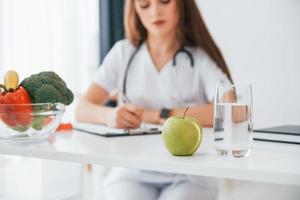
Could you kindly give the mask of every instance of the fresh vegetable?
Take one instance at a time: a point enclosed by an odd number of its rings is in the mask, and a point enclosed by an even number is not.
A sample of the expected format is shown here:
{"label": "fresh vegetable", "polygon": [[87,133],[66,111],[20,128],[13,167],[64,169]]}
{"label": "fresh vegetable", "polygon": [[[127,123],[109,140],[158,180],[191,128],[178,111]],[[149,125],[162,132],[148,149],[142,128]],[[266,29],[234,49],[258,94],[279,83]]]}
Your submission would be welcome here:
{"label": "fresh vegetable", "polygon": [[73,129],[73,127],[71,123],[61,123],[56,130],[57,131],[72,131]]}
{"label": "fresh vegetable", "polygon": [[[59,102],[68,105],[72,102],[74,97],[72,91],[66,87],[66,83],[54,72],[50,71],[46,71],[36,74],[29,76],[31,77],[26,78],[22,81],[20,85],[24,87],[28,92],[30,96],[33,103],[57,103]],[[40,117],[35,119],[32,123],[32,128],[37,130],[41,130],[45,123],[48,123],[49,119],[45,117]]]}
{"label": "fresh vegetable", "polygon": [[36,117],[33,121],[31,125],[32,128],[36,130],[41,130],[43,127],[48,125],[53,119],[52,117],[48,116],[49,117],[43,116],[38,116],[40,117]]}
{"label": "fresh vegetable", "polygon": [[67,88],[66,84],[55,72],[47,71],[32,75],[22,81],[19,86],[19,78],[17,72],[13,71],[9,71],[5,74],[4,81],[4,85],[0,85],[0,119],[9,127],[19,132],[25,131],[31,127],[36,130],[41,130],[45,126],[52,122],[52,118],[49,116],[36,116],[32,117],[32,113],[44,112],[43,106],[39,107],[39,106],[32,107],[30,103],[57,103],[59,102],[68,105],[73,101],[74,96],[70,89]]}
{"label": "fresh vegetable", "polygon": [[31,123],[31,119],[30,115],[32,110],[31,106],[29,105],[31,102],[30,97],[27,91],[22,87],[18,87],[18,74],[13,71],[9,71],[5,74],[4,81],[5,85],[0,85],[1,90],[0,97],[0,104],[5,104],[0,106],[0,115],[3,122],[9,126],[17,130],[22,130],[22,131],[26,130]]}
{"label": "fresh vegetable", "polygon": [[54,72],[50,71],[47,71],[32,75],[31,76],[23,80],[20,85],[24,87],[28,92],[30,96],[33,103],[55,103],[59,102],[68,105],[72,102],[74,97],[72,92],[71,90],[67,88],[66,83]]}
{"label": "fresh vegetable", "polygon": [[7,90],[13,90],[17,89],[19,82],[19,77],[16,71],[14,71],[10,70],[5,73],[4,80],[4,85]]}

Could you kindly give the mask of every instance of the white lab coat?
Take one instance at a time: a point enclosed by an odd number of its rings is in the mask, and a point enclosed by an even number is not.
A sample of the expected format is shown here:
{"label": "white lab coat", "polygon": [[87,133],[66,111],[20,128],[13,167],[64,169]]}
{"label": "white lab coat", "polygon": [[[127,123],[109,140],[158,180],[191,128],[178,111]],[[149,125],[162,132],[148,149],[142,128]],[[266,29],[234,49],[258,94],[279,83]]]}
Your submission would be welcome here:
{"label": "white lab coat", "polygon": [[[177,65],[173,67],[171,59],[159,72],[155,67],[150,56],[147,46],[144,42],[136,54],[131,63],[128,74],[126,88],[127,92],[126,95],[132,103],[147,109],[154,109],[182,107],[200,105],[213,101],[215,86],[220,83],[230,83],[227,77],[201,48],[192,48],[186,47],[187,50],[192,53],[194,60],[194,67],[191,66],[189,57],[183,53],[178,54],[176,59]],[[96,74],[94,81],[109,92],[116,90],[122,91],[124,75],[127,64],[130,57],[133,53],[135,49],[127,39],[117,42],[105,58],[102,64]],[[168,173],[148,172],[150,171],[115,168],[110,173],[107,179],[107,183],[118,182],[116,181],[127,180],[155,184],[165,184],[174,182],[187,181],[191,180],[192,176],[178,175]],[[200,177],[197,180],[197,185],[208,187],[215,187],[215,182],[211,179]],[[193,181],[197,178],[193,177]]]}

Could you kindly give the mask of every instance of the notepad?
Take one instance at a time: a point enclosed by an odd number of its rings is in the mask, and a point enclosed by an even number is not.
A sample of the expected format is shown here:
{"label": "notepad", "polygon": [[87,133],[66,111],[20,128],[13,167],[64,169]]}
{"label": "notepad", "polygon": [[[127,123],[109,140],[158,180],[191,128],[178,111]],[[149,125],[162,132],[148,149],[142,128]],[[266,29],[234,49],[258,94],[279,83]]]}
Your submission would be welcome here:
{"label": "notepad", "polygon": [[134,129],[125,129],[113,128],[103,125],[94,124],[88,123],[82,123],[77,122],[73,123],[73,125],[76,130],[82,131],[88,133],[94,134],[106,137],[123,136],[141,135],[156,134],[160,134],[162,129],[162,125],[148,124],[142,124],[140,128]]}
{"label": "notepad", "polygon": [[265,141],[276,142],[287,143],[296,144],[300,144],[300,126],[296,125],[284,125],[286,126],[269,127],[271,128],[258,129],[254,130],[254,139],[256,140]]}

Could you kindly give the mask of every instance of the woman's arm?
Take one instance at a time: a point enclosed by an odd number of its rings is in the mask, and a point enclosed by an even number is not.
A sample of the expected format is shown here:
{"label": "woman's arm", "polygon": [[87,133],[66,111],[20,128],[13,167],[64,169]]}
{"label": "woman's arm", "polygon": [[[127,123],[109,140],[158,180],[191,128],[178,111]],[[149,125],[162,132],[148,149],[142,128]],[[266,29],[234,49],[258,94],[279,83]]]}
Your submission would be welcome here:
{"label": "woman's arm", "polygon": [[[200,123],[203,127],[212,127],[213,125],[214,106],[213,102],[210,103],[193,107],[190,107],[187,112],[187,116],[191,116],[196,118]],[[240,106],[236,106],[232,108],[232,121],[235,123],[243,122],[247,120],[249,116],[249,109],[246,105],[242,105]],[[145,110],[144,113],[143,117],[143,121],[147,123],[163,123],[163,119],[160,118],[160,110]],[[222,100],[224,102],[233,103],[237,101],[236,99],[236,95],[234,91],[228,91],[223,95]],[[184,112],[186,108],[173,108],[172,110],[171,108],[170,116],[183,116]]]}
{"label": "woman's arm", "polygon": [[91,85],[86,93],[81,99],[76,109],[76,120],[82,122],[86,122],[100,124],[106,124],[107,122],[107,117],[112,110],[113,108],[103,106],[106,101],[107,101],[109,94],[105,89],[101,87],[94,83],[94,84]]}
{"label": "woman's arm", "polygon": [[[186,115],[189,116],[195,117],[203,127],[212,127],[213,125],[214,106],[214,104],[212,103],[208,103],[208,104],[191,107],[189,108]],[[171,112],[171,116],[183,116],[184,112],[186,108],[179,108],[177,109],[172,109]]]}
{"label": "woman's arm", "polygon": [[[214,107],[212,102],[208,104],[192,107],[191,106],[187,112],[187,116],[191,116],[196,118],[200,123],[203,127],[211,127],[213,124],[213,119]],[[163,122],[159,115],[160,115],[160,110],[145,110],[144,113],[143,117],[143,121],[147,123],[156,123],[158,124]],[[170,116],[183,116],[184,112],[186,108],[173,108],[172,110],[171,108]]]}
{"label": "woman's arm", "polygon": [[107,101],[109,94],[104,88],[94,83],[90,87],[87,92],[80,101],[77,107],[76,112],[76,120],[80,122],[85,122],[99,124],[104,124],[112,127],[123,128],[135,128],[139,127],[141,122],[141,118],[143,111],[142,109],[134,105],[130,104],[124,104],[114,108],[104,106],[104,103]]}

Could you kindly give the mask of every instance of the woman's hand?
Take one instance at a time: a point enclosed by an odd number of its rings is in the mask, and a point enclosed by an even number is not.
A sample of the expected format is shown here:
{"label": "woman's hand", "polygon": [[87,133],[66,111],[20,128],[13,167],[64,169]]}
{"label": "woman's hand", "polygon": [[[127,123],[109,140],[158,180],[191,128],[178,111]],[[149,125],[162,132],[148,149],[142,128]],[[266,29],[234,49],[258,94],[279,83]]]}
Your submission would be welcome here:
{"label": "woman's hand", "polygon": [[236,106],[232,107],[232,121],[236,123],[244,122],[248,120],[249,120],[249,107],[245,105],[239,105],[241,106]]}
{"label": "woman's hand", "polygon": [[143,115],[143,121],[147,123],[156,124],[162,124],[163,122],[161,118],[160,117],[160,110],[144,110]]}
{"label": "woman's hand", "polygon": [[138,128],[140,125],[142,121],[143,109],[140,107],[136,106],[132,104],[123,104],[110,111],[112,112],[108,115],[107,124],[108,126],[118,128]]}
{"label": "woman's hand", "polygon": [[[232,121],[236,123],[244,122],[244,121],[248,120],[249,116],[249,107],[245,105],[236,105],[232,107]],[[227,91],[223,96],[223,102],[233,103],[237,102],[237,99],[235,91]]]}

